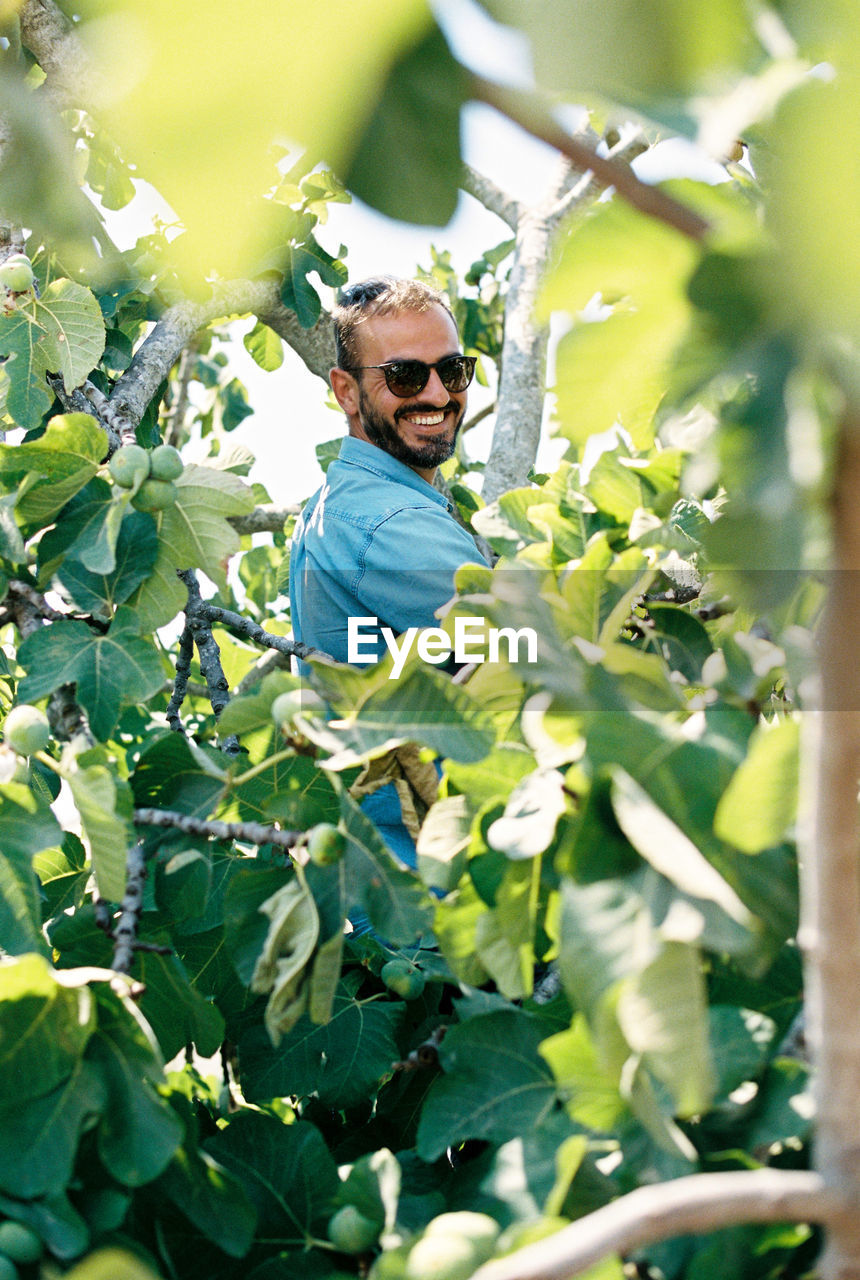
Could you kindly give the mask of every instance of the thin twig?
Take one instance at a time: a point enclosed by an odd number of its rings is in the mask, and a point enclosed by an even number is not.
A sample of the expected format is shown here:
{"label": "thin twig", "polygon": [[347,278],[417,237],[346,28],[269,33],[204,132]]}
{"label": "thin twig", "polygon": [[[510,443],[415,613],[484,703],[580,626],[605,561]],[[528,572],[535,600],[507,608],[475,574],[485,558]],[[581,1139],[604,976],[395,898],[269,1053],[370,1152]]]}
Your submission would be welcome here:
{"label": "thin twig", "polygon": [[492,180],[469,165],[464,163],[460,184],[461,188],[508,225],[512,230],[516,231],[522,209],[521,205],[511,196],[495,184]]}
{"label": "thin twig", "polygon": [[256,845],[273,844],[286,849],[293,848],[302,834],[298,831],[285,831],[273,826],[250,822],[229,822],[213,819],[201,819],[174,811],[144,808],[134,810],[133,816],[135,823],[139,825],[178,829],[186,834],[207,836],[220,840],[232,840]]}
{"label": "thin twig", "polygon": [[640,211],[673,227],[690,238],[700,242],[709,232],[709,223],[696,212],[659,189],[642,182],[628,166],[598,155],[589,145],[570,134],[558,124],[537,94],[498,85],[478,76],[471,78],[472,97],[493,107],[533,136],[553,147],[564,155],[581,171],[591,170],[601,187],[614,187],[620,196]]}
{"label": "thin twig", "polygon": [[[220,650],[213,636],[211,622],[204,611],[198,580],[193,570],[178,571],[178,575],[185,584],[188,592],[186,608],[186,629],[191,632],[198,652],[201,672],[206,682],[210,704],[217,720],[230,698],[229,687],[221,662]],[[222,749],[226,754],[235,755],[240,751],[238,740],[235,735],[229,735],[223,740]]]}

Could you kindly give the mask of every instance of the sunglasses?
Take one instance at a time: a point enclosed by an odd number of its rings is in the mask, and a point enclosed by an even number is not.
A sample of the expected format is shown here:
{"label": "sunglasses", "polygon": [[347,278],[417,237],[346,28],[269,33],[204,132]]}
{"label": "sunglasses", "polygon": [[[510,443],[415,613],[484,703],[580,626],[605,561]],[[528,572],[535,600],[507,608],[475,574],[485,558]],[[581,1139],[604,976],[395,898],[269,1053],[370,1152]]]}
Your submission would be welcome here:
{"label": "sunglasses", "polygon": [[472,381],[477,357],[461,355],[450,355],[433,364],[414,359],[394,360],[378,366],[346,366],[348,372],[357,372],[366,369],[378,369],[383,372],[388,390],[400,398],[410,398],[423,391],[429,380],[431,371],[435,369],[443,386],[451,393],[462,393]]}

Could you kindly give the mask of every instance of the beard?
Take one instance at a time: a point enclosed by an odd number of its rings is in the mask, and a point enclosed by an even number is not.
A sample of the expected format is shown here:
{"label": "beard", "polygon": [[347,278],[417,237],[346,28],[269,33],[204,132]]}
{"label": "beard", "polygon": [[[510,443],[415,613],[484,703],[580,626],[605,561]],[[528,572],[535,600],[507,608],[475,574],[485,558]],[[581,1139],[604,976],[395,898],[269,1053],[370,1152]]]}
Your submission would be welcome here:
{"label": "beard", "polygon": [[[414,447],[406,443],[397,430],[396,421],[408,413],[422,412],[434,413],[439,411],[439,406],[412,404],[399,409],[391,420],[375,410],[366,398],[363,389],[359,387],[359,416],[361,424],[369,440],[391,456],[409,466],[424,469],[437,466],[452,456],[465,412],[465,407],[459,411],[452,434],[449,438],[444,432],[437,437],[428,438],[423,444]],[[452,401],[444,409],[456,412],[459,407]]]}

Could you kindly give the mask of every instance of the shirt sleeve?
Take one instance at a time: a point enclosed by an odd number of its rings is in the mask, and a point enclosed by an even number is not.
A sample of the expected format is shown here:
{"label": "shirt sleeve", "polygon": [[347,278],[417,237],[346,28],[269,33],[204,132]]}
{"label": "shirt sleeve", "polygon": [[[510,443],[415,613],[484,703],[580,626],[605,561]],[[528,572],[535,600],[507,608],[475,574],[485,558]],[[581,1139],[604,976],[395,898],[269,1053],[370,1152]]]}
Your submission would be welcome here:
{"label": "shirt sleeve", "polygon": [[362,556],[362,568],[355,585],[355,593],[368,612],[399,635],[410,627],[430,627],[437,624],[436,611],[454,596],[454,574],[465,563],[486,564],[473,539],[444,508],[403,508],[383,518],[374,530]]}

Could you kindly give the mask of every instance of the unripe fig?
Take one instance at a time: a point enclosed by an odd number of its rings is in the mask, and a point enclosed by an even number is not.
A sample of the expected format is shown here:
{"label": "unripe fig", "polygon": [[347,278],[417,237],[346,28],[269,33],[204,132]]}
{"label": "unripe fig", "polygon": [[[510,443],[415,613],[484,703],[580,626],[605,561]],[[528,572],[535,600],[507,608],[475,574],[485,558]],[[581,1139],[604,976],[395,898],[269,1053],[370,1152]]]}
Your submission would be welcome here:
{"label": "unripe fig", "polygon": [[457,1234],[446,1236],[425,1236],[414,1245],[409,1255],[406,1268],[407,1280],[469,1280],[479,1264],[476,1253],[471,1243],[466,1237]]}
{"label": "unripe fig", "polygon": [[303,712],[312,714],[321,712],[325,705],[322,698],[311,689],[291,689],[277,696],[272,703],[271,710],[272,717],[279,728],[292,722],[295,716]]}
{"label": "unripe fig", "polygon": [[0,1223],[0,1252],[14,1262],[27,1264],[38,1261],[42,1254],[42,1243],[40,1237],[27,1225],[10,1220]]}
{"label": "unripe fig", "polygon": [[161,480],[150,477],[144,481],[132,499],[132,506],[137,510],[144,512],[155,512],[163,510],[175,503],[178,491],[172,481]]}
{"label": "unripe fig", "polygon": [[468,1239],[478,1257],[480,1262],[488,1260],[493,1254],[500,1232],[500,1228],[497,1222],[487,1214],[470,1211],[457,1211],[442,1214],[431,1221],[425,1232],[425,1237],[459,1235]]}
{"label": "unripe fig", "polygon": [[[4,725],[5,741],[13,751],[22,756],[28,756],[45,749],[50,739],[50,728],[46,715],[38,708],[28,704],[21,704],[11,709],[6,718]],[[4,1224],[0,1224],[1,1233]]]}
{"label": "unripe fig", "polygon": [[328,1226],[328,1237],[338,1250],[345,1253],[358,1254],[367,1252],[375,1244],[379,1234],[379,1227],[372,1221],[366,1217],[353,1205],[345,1205],[336,1212],[330,1220]]}
{"label": "unripe fig", "polygon": [[184,465],[177,449],[167,444],[163,444],[156,447],[152,452],[150,458],[150,473],[153,478],[164,481],[174,481],[183,473]]}
{"label": "unripe fig", "polygon": [[16,260],[7,259],[0,266],[0,283],[12,292],[24,292],[32,286],[35,277],[28,259],[23,258]]}
{"label": "unripe fig", "polygon": [[120,447],[111,457],[108,464],[109,471],[116,484],[124,488],[132,488],[138,481],[149,475],[150,462],[148,451],[136,444],[131,444]]}
{"label": "unripe fig", "polygon": [[0,1280],[18,1280],[19,1275],[18,1270],[13,1261],[5,1255],[0,1254]]}
{"label": "unripe fig", "polygon": [[346,837],[337,827],[329,823],[321,823],[311,829],[308,835],[307,849],[310,860],[317,865],[322,866],[334,865],[341,860],[346,848]]}
{"label": "unripe fig", "polygon": [[396,958],[387,962],[383,967],[380,975],[385,986],[407,1001],[417,999],[423,992],[425,985],[425,978],[422,972],[402,958]]}

